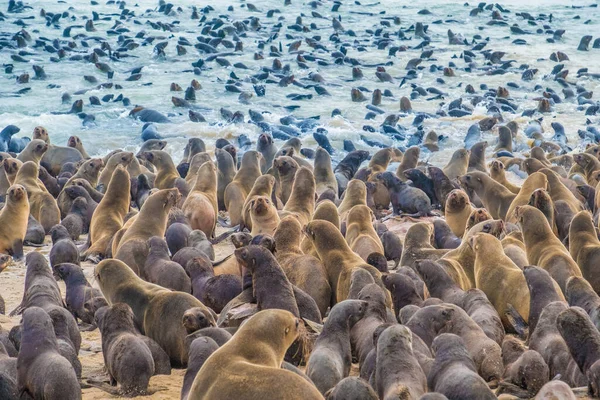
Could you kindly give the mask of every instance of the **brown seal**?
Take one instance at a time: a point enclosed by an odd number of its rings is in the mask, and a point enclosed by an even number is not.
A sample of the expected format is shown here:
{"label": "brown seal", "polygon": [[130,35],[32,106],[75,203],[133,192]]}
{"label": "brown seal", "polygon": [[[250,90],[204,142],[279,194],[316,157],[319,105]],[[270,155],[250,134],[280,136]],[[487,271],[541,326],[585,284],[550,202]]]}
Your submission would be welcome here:
{"label": "brown seal", "polygon": [[498,160],[493,160],[490,165],[490,176],[496,181],[504,186],[508,189],[514,194],[518,194],[521,188],[509,182],[506,176],[504,164]]}
{"label": "brown seal", "polygon": [[546,219],[540,210],[527,205],[516,208],[515,213],[517,217],[519,226],[523,232],[524,242],[526,246],[527,256],[531,265],[535,265],[546,270],[559,285],[563,293],[565,292],[567,279],[571,276],[582,276],[580,268],[571,256],[569,252],[561,242],[554,234]]}
{"label": "brown seal", "polygon": [[402,266],[406,266],[414,269],[414,265],[416,261],[425,259],[430,260],[436,260],[448,253],[447,249],[435,249],[432,244],[434,235],[433,225],[425,222],[420,222],[410,226],[405,236],[403,252],[400,264]]}
{"label": "brown seal", "polygon": [[407,327],[400,325],[392,325],[383,331],[379,337],[377,342],[376,365],[376,383],[378,395],[382,399],[405,398],[412,398],[417,399],[427,391],[427,379],[413,351],[413,335]]}
{"label": "brown seal", "polygon": [[[391,148],[385,148],[376,152],[369,161],[368,168],[371,172],[371,176],[374,176],[378,173],[386,171],[390,163],[403,153],[396,154],[396,150]],[[376,207],[385,207],[389,206],[390,200],[388,190],[384,187],[382,183],[377,182],[373,195],[373,197]]]}
{"label": "brown seal", "polygon": [[91,158],[86,151],[81,140],[78,136],[70,136],[67,143],[68,147],[70,147],[74,148],[79,151],[84,159],[89,159]]}
{"label": "brown seal", "polygon": [[147,392],[149,381],[154,372],[154,362],[151,351],[137,334],[134,324],[134,316],[130,307],[123,303],[117,303],[102,311],[102,317],[98,322],[102,340],[102,353],[110,381],[113,386],[119,384],[121,391],[124,395],[142,395]]}
{"label": "brown seal", "polygon": [[552,380],[545,384],[539,391],[536,396],[534,400],[576,400],[577,398],[574,393],[572,389],[565,382],[558,380]]}
{"label": "brown seal", "polygon": [[249,151],[243,154],[240,168],[231,182],[226,188],[224,192],[224,203],[226,208],[229,212],[230,222],[232,226],[239,225],[242,221],[242,209],[246,198],[250,192],[257,178],[261,176],[260,161],[263,157],[257,151]]}
{"label": "brown seal", "polygon": [[452,231],[456,236],[461,237],[463,236],[466,229],[467,220],[468,220],[474,208],[471,204],[468,195],[463,190],[455,189],[447,197],[444,210],[446,221]]}
{"label": "brown seal", "polygon": [[469,240],[475,254],[475,279],[476,287],[484,292],[497,311],[506,327],[512,327],[506,315],[510,303],[526,322],[529,318],[530,296],[526,280],[521,269],[504,254],[501,242],[492,235],[480,233]]}
{"label": "brown seal", "polygon": [[213,238],[218,215],[217,190],[217,172],[215,164],[211,161],[206,161],[198,170],[195,176],[195,180],[191,186],[191,190],[182,206],[182,210],[190,224],[191,228],[200,230],[205,233],[208,238]]}
{"label": "brown seal", "polygon": [[[96,158],[92,159],[89,159],[83,162],[76,172],[65,184],[66,187],[72,182],[77,179],[84,179],[88,181],[93,188],[97,187],[99,179],[100,172],[104,164],[101,158]],[[108,185],[110,178],[110,176],[105,184]]]}
{"label": "brown seal", "polygon": [[380,239],[373,226],[373,213],[370,208],[364,205],[357,205],[352,208],[348,214],[346,225],[346,240],[351,249],[360,256],[363,260],[367,261],[368,256],[373,252],[384,253],[384,249]]}
{"label": "brown seal", "polygon": [[268,235],[272,236],[279,225],[280,219],[278,212],[271,200],[269,196],[258,196],[249,202],[250,211],[250,218],[252,227],[251,236],[264,235]]}
{"label": "brown seal", "polygon": [[338,229],[334,225],[327,221],[317,220],[313,220],[305,226],[305,233],[313,244],[324,266],[334,297],[336,303],[347,299],[350,287],[352,271],[356,268],[362,268],[368,271],[379,285],[383,286],[380,279],[381,273],[375,268],[368,264],[359,256],[352,251]]}
{"label": "brown seal", "polygon": [[203,164],[208,161],[213,162],[209,154],[205,152],[201,152],[194,155],[189,162],[189,166],[185,180],[188,186],[192,187],[196,178],[198,171]]}
{"label": "brown seal", "polygon": [[39,165],[29,160],[23,164],[15,177],[14,183],[21,185],[26,188],[30,206],[30,213],[43,227],[47,235],[51,228],[60,222],[60,211],[54,197],[38,184]]}
{"label": "brown seal", "polygon": [[185,374],[181,392],[181,400],[187,400],[191,386],[198,372],[207,360],[220,346],[211,337],[199,337],[192,341],[190,345],[188,367]]}
{"label": "brown seal", "polygon": [[296,173],[294,183],[292,187],[292,191],[288,200],[280,214],[281,219],[282,218],[289,215],[295,215],[303,225],[307,224],[312,218],[315,207],[315,179],[313,173],[309,168],[301,167]]}
{"label": "brown seal", "polygon": [[242,219],[244,226],[250,230],[252,230],[252,222],[250,216],[251,205],[250,204],[252,200],[254,200],[260,196],[271,197],[275,186],[276,178],[272,175],[266,174],[257,178],[251,190],[245,200],[242,211]]}
{"label": "brown seal", "polygon": [[236,164],[230,153],[222,149],[215,149],[215,154],[218,173],[218,185],[217,194],[219,210],[226,210],[224,200],[224,195],[226,187],[232,182],[237,172]]}
{"label": "brown seal", "polygon": [[174,292],[156,285],[143,281],[124,263],[115,259],[108,259],[99,263],[95,269],[95,275],[101,290],[109,304],[113,305],[120,302],[126,303],[132,308],[136,325],[142,333],[157,342],[168,355],[173,366],[186,366],[188,356],[185,341],[187,333],[184,327],[181,323],[183,315],[189,308],[200,307],[206,310],[207,315],[213,315],[201,302],[188,293]]}
{"label": "brown seal", "polygon": [[23,257],[23,243],[26,236],[29,216],[30,212],[30,208],[25,187],[18,185],[13,185],[8,190],[5,201],[6,203],[0,212],[0,253],[5,253],[13,256],[13,258],[18,259]]}
{"label": "brown seal", "polygon": [[[331,201],[323,201],[318,204],[313,215],[313,220],[325,220],[331,222],[339,231],[340,227],[340,218],[338,214],[336,205]],[[306,235],[301,242],[301,249],[304,254],[308,254],[313,256],[318,259],[319,258],[318,254],[311,241]]]}
{"label": "brown seal", "polygon": [[527,258],[526,249],[525,245],[522,238],[522,233],[519,231],[513,231],[506,235],[501,241],[504,252],[519,268],[523,270],[529,263]]}
{"label": "brown seal", "polygon": [[487,173],[486,163],[485,158],[485,152],[487,148],[488,143],[484,141],[483,142],[479,142],[473,145],[470,150],[468,166],[468,172],[472,172],[477,171]]}
{"label": "brown seal", "polygon": [[187,185],[184,179],[181,178],[171,157],[168,153],[162,150],[154,150],[152,151],[141,153],[141,157],[151,163],[156,168],[157,172],[154,184],[159,190],[164,189],[179,188],[181,192],[186,192]]}
{"label": "brown seal", "polygon": [[538,189],[547,189],[548,185],[548,180],[545,175],[539,172],[536,172],[529,175],[523,183],[519,192],[511,203],[504,220],[509,223],[516,223],[516,218],[513,211],[519,206],[528,204],[533,192]]}
{"label": "brown seal", "polygon": [[192,294],[206,305],[219,314],[228,303],[242,292],[242,280],[238,275],[222,274],[215,277],[215,271],[209,259],[204,256],[200,256],[189,261],[184,270],[189,274],[192,285]]}
{"label": "brown seal", "polygon": [[33,398],[41,398],[50,400],[69,399],[82,399],[81,389],[75,372],[69,361],[59,353],[58,345],[51,318],[43,309],[36,307],[30,307],[23,312],[23,321],[20,351],[17,360],[17,379],[19,391],[28,394]]}
{"label": "brown seal", "polygon": [[[98,183],[106,188],[107,188],[110,181],[112,177],[114,171],[119,164],[126,168],[130,165],[135,155],[131,152],[117,152],[108,159],[104,168],[102,171],[98,180]],[[92,184],[93,187],[97,186]]]}
{"label": "brown seal", "polygon": [[523,273],[526,279],[530,294],[530,310],[528,322],[529,328],[529,336],[531,339],[544,308],[550,303],[556,301],[566,301],[558,285],[545,270],[535,266],[526,266]]}
{"label": "brown seal", "polygon": [[131,224],[126,230],[119,241],[113,243],[113,253],[115,258],[124,262],[134,271],[139,275],[143,269],[148,253],[148,249],[147,240],[154,236],[164,237],[167,226],[167,220],[170,209],[180,200],[180,195],[177,188],[160,190],[149,197]]}
{"label": "brown seal", "polygon": [[314,165],[314,172],[316,187],[316,192],[318,196],[330,188],[335,194],[336,199],[337,198],[338,190],[338,185],[332,166],[331,158],[328,152],[321,147],[318,147],[315,154]]}
{"label": "brown seal", "polygon": [[36,139],[43,140],[45,143],[50,144],[50,140],[48,132],[46,128],[42,126],[36,126],[33,131],[32,135],[32,139]]}
{"label": "brown seal", "polygon": [[277,195],[285,205],[290,197],[297,170],[301,167],[292,157],[286,156],[279,156],[273,162],[273,167],[277,181]]}
{"label": "brown seal", "polygon": [[569,252],[578,265],[584,278],[589,282],[592,287],[596,292],[600,291],[600,276],[597,275],[597,266],[600,261],[600,242],[592,219],[592,215],[587,211],[580,211],[571,221],[569,233]]}
{"label": "brown seal", "polygon": [[166,288],[187,293],[191,293],[191,282],[185,270],[177,263],[170,259],[167,245],[165,241],[162,237],[151,237],[148,241],[148,255],[140,275],[147,281]]}
{"label": "brown seal", "polygon": [[39,165],[43,155],[47,152],[48,148],[48,144],[43,141],[44,140],[36,139],[28,143],[24,150],[17,156],[18,160],[24,163],[28,161],[32,161]]}
{"label": "brown seal", "polygon": [[[548,180],[548,191],[554,203],[562,200],[566,202],[573,213],[576,213],[583,210],[583,204],[575,195],[572,190],[567,187],[564,182],[569,182],[568,178],[564,180],[557,173],[547,168],[543,168],[538,171],[544,173]],[[576,186],[573,190],[576,192]],[[569,181],[573,183],[575,182]]]}
{"label": "brown seal", "polygon": [[326,399],[331,400],[377,400],[379,399],[373,388],[365,380],[355,376],[351,376],[341,380],[333,389],[326,393]]}
{"label": "brown seal", "polygon": [[498,126],[498,142],[494,150],[496,152],[502,151],[513,152],[513,140],[512,142],[513,137],[512,133],[508,127],[504,126]]}
{"label": "brown seal", "polygon": [[425,137],[423,144],[423,147],[427,148],[430,152],[434,152],[439,151],[439,143],[440,138],[436,132],[432,130],[433,131],[429,131]]}
{"label": "brown seal", "polygon": [[451,179],[454,179],[466,174],[468,170],[469,156],[470,152],[466,149],[457,149],[453,154],[450,160],[447,165],[443,168],[443,172]]}
{"label": "brown seal", "polygon": [[[304,399],[319,399],[323,398],[315,386],[302,377],[281,367],[286,351],[299,335],[300,321],[289,312],[284,310],[264,310],[251,317],[228,342],[214,352],[204,364],[196,376],[189,393],[189,398],[197,398],[201,397],[227,399],[239,397],[252,398],[275,398],[284,400],[296,399],[300,392]],[[235,371],[235,376],[228,372]]]}
{"label": "brown seal", "polygon": [[275,244],[276,250],[275,255],[280,265],[291,283],[295,285],[304,291],[314,299],[322,315],[325,315],[328,308],[331,303],[331,288],[326,275],[324,267],[320,260],[309,254],[304,254],[300,248],[300,241],[302,237],[302,226],[294,216],[289,216],[282,219],[274,235]]}
{"label": "brown seal", "polygon": [[[347,188],[337,210],[341,221],[345,221],[347,214],[354,206],[359,205],[367,205],[367,189],[365,183],[361,181],[356,179],[352,179],[348,184]],[[389,193],[388,196],[389,199]]]}
{"label": "brown seal", "polygon": [[130,182],[129,175],[125,168],[119,166],[114,172],[104,196],[96,208],[91,220],[89,237],[88,241],[90,245],[84,254],[87,256],[98,257],[96,256],[105,257],[109,243],[113,237],[123,226],[125,215],[128,213],[130,205]]}
{"label": "brown seal", "polygon": [[476,366],[469,354],[463,340],[459,336],[449,333],[443,333],[436,338],[432,344],[432,349],[435,354],[435,360],[434,360],[427,378],[427,383],[430,390],[443,394],[449,398],[454,399],[464,399],[468,398],[477,399],[496,399],[496,397],[490,389],[485,381],[478,375]]}
{"label": "brown seal", "polygon": [[592,323],[587,314],[581,308],[573,307],[563,311],[558,315],[557,322],[558,330],[565,341],[573,358],[588,380],[588,390],[590,395],[594,397],[600,396],[600,354],[600,333]]}
{"label": "brown seal", "polygon": [[409,169],[416,168],[419,159],[420,153],[420,147],[414,146],[407,149],[404,154],[400,163],[396,171],[396,175],[403,181],[407,181],[406,177],[403,172]]}
{"label": "brown seal", "polygon": [[356,322],[363,317],[366,309],[366,302],[358,300],[346,300],[335,305],[332,309],[315,343],[306,367],[306,373],[321,393],[324,394],[331,389],[340,381],[349,375],[352,364],[352,358],[350,342],[350,331]]}
{"label": "brown seal", "polygon": [[484,208],[475,208],[471,213],[467,221],[466,226],[466,230],[467,232],[474,226],[481,222],[492,219],[492,217],[488,211]]}
{"label": "brown seal", "polygon": [[484,173],[479,171],[474,171],[462,176],[460,179],[462,185],[466,188],[474,191],[481,200],[484,206],[490,213],[494,219],[506,219],[507,213],[513,201],[517,196],[505,187]]}

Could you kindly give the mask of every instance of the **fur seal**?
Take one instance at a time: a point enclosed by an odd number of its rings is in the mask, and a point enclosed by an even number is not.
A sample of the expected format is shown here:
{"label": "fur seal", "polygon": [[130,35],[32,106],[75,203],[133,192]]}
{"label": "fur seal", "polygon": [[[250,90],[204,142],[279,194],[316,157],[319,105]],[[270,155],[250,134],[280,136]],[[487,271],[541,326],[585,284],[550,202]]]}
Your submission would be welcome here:
{"label": "fur seal", "polygon": [[81,140],[78,136],[70,136],[68,140],[67,145],[69,147],[71,147],[79,151],[84,159],[89,159],[91,158],[86,151]]}
{"label": "fur seal", "polygon": [[373,252],[384,253],[384,249],[380,239],[374,229],[372,221],[374,217],[372,212],[367,206],[361,205],[357,205],[350,210],[347,217],[346,228],[346,240],[351,249],[360,256],[363,260],[367,261],[368,256]]}
{"label": "fur seal", "polygon": [[191,282],[186,272],[178,263],[174,262],[170,259],[166,242],[162,237],[154,236],[147,240],[148,250],[148,254],[142,271],[140,271],[140,275],[149,282],[173,290],[187,293],[191,293]]}
{"label": "fur seal", "polygon": [[461,238],[457,236],[452,232],[450,227],[445,220],[441,219],[437,219],[433,221],[434,231],[434,242],[436,248],[441,249],[454,249],[460,246],[462,242]]}
{"label": "fur seal", "polygon": [[571,276],[582,276],[581,270],[568,251],[558,238],[554,234],[546,219],[541,211],[531,206],[526,205],[515,208],[515,214],[522,231],[528,259],[530,263],[546,270],[559,285],[563,293],[565,292],[567,279]]}
{"label": "fur seal", "polygon": [[409,186],[398,178],[391,172],[385,172],[376,174],[376,179],[386,187],[388,191],[394,214],[397,215],[408,214],[408,216],[417,217],[427,216],[431,214],[431,202],[428,196],[421,190],[417,188]]}
{"label": "fur seal", "polygon": [[[211,355],[197,374],[190,390],[189,398],[197,398],[204,396],[208,398],[223,399],[239,397],[258,398],[268,397],[282,399],[295,399],[300,392],[305,399],[319,399],[323,398],[315,386],[297,374],[280,368],[287,349],[298,337],[300,321],[289,312],[282,310],[264,310],[251,317],[236,333],[230,340]],[[227,371],[236,371],[237,376],[245,379],[230,379],[234,377]]]}
{"label": "fur seal", "polygon": [[36,139],[28,143],[25,149],[18,154],[17,159],[23,163],[31,161],[39,165],[43,155],[47,152],[48,148],[48,144],[42,140]]}
{"label": "fur seal", "polygon": [[151,376],[154,375],[154,361],[150,350],[137,334],[134,324],[134,316],[130,307],[123,303],[117,303],[103,310],[103,315],[98,324],[102,338],[102,351],[106,368],[112,385],[119,384],[122,393],[126,395],[142,395],[146,393]]}
{"label": "fur seal", "polygon": [[251,230],[252,230],[252,222],[250,216],[251,202],[260,196],[271,198],[276,182],[276,178],[272,175],[266,174],[257,178],[251,190],[245,200],[242,210],[242,219],[244,226]]}
{"label": "fur seal", "polygon": [[331,303],[332,291],[323,265],[320,260],[309,254],[304,254],[301,249],[302,227],[298,219],[292,216],[289,216],[282,219],[274,234],[275,246],[276,250],[275,255],[280,265],[291,283],[297,286],[311,296],[315,301],[322,315],[325,315],[328,308]]}
{"label": "fur seal", "polygon": [[215,155],[218,172],[218,179],[217,194],[219,210],[226,210],[224,199],[224,194],[227,187],[233,180],[236,174],[237,170],[235,161],[229,152],[222,149],[215,149]]}
{"label": "fur seal", "polygon": [[406,234],[404,241],[404,246],[400,266],[406,266],[414,269],[415,262],[418,260],[422,260],[426,259],[435,261],[445,255],[449,251],[446,249],[437,249],[433,247],[432,243],[434,235],[433,225],[424,222],[420,222],[410,226]]}
{"label": "fur seal", "polygon": [[506,176],[504,164],[498,160],[493,160],[490,165],[490,176],[496,181],[504,186],[508,189],[514,194],[518,194],[521,188],[509,182]]}
{"label": "fur seal", "polygon": [[89,313],[85,308],[85,303],[91,299],[97,297],[102,297],[100,290],[91,287],[79,265],[68,263],[63,263],[55,266],[56,275],[65,282],[66,288],[65,301],[67,310],[69,310],[74,317],[79,319],[85,323],[90,324],[94,324],[94,315]]}
{"label": "fur seal", "polygon": [[485,150],[487,149],[488,143],[484,141],[485,142],[480,142],[473,145],[470,150],[468,165],[468,172],[472,172],[477,171],[487,173],[487,169],[485,159]]}
{"label": "fur seal", "polygon": [[67,398],[72,399],[81,399],[82,395],[76,374],[68,360],[59,353],[57,340],[52,325],[50,317],[43,309],[36,307],[30,307],[23,312],[23,324],[21,344],[21,350],[17,359],[18,387],[20,392],[29,394],[32,398],[41,398],[50,400]]}
{"label": "fur seal", "polygon": [[115,234],[123,227],[125,215],[128,213],[130,205],[130,182],[129,175],[125,168],[119,166],[115,170],[108,186],[105,194],[95,210],[90,223],[89,246],[84,255],[88,257],[104,257],[107,253],[109,243]]}
{"label": "fur seal", "polygon": [[260,164],[262,157],[257,151],[249,151],[243,154],[240,168],[229,185],[226,188],[224,192],[224,205],[229,212],[230,222],[232,226],[239,225],[242,221],[242,207],[247,196],[250,192],[257,178],[261,175]]}
{"label": "fur seal", "polygon": [[251,236],[264,235],[272,236],[279,225],[280,219],[277,209],[268,196],[258,196],[250,201],[249,207],[250,217],[252,227]]}
{"label": "fur seal", "polygon": [[356,268],[362,268],[368,271],[373,277],[381,285],[380,279],[381,273],[375,268],[365,263],[365,261],[352,251],[338,229],[331,222],[320,220],[313,220],[305,226],[304,231],[314,246],[325,268],[335,301],[336,303],[347,299],[350,287],[352,271]]}
{"label": "fur seal", "polygon": [[[183,314],[190,308],[199,307],[205,310],[212,320],[212,315],[204,305],[190,294],[179,292],[173,292],[156,285],[142,281],[124,262],[114,259],[107,259],[99,263],[95,269],[96,279],[105,298],[111,305],[121,302],[128,304],[132,308],[134,315],[134,320],[141,333],[156,341],[168,355],[173,366],[185,366],[187,362],[187,347],[185,343],[187,332],[181,323]],[[210,322],[214,325],[214,319]]]}
{"label": "fur seal", "polygon": [[466,149],[457,149],[453,154],[450,160],[446,166],[442,170],[447,177],[454,179],[466,174],[468,170],[470,152]]}
{"label": "fur seal", "polygon": [[365,183],[357,179],[353,179],[347,184],[347,188],[337,210],[341,221],[345,221],[347,214],[354,206],[359,205],[367,205],[367,189]]}
{"label": "fur seal", "polygon": [[378,339],[377,346],[376,379],[377,387],[377,391],[380,398],[386,400],[403,397],[410,398],[418,398],[427,391],[427,379],[417,360],[413,351],[413,336],[411,332],[407,327],[400,325],[392,325],[383,331]]}
{"label": "fur seal", "polygon": [[196,174],[196,178],[187,197],[182,206],[182,210],[190,224],[191,228],[201,230],[210,238],[214,237],[214,232],[217,219],[218,210],[217,195],[217,170],[215,164],[211,161],[206,161],[198,170]]}
{"label": "fur seal", "polygon": [[526,266],[523,271],[528,287],[530,294],[530,310],[528,322],[529,328],[529,338],[533,335],[543,309],[550,303],[556,301],[566,301],[557,284],[544,269],[534,266]]}
{"label": "fur seal", "polygon": [[170,155],[163,150],[154,150],[142,153],[141,157],[151,163],[155,167],[157,171],[154,183],[155,187],[160,190],[165,189],[178,188],[183,194],[187,194],[188,188],[185,180],[181,178]]}
{"label": "fur seal", "polygon": [[43,188],[38,183],[39,166],[33,162],[29,161],[23,164],[17,173],[14,183],[22,185],[26,188],[30,206],[30,213],[43,227],[47,235],[53,226],[60,223],[60,211],[55,199]]}
{"label": "fur seal", "polygon": [[403,155],[402,159],[396,171],[396,176],[401,180],[405,182],[406,178],[403,172],[409,169],[416,168],[419,159],[420,153],[420,148],[416,146],[412,146],[405,151]]}
{"label": "fur seal", "polygon": [[113,252],[115,258],[124,262],[138,274],[142,273],[146,259],[148,255],[148,249],[147,240],[154,236],[164,237],[167,226],[167,220],[169,212],[174,205],[175,207],[181,196],[177,188],[170,189],[162,189],[153,194],[147,199],[139,213],[134,217],[135,219],[126,229],[118,242],[113,238]]}
{"label": "fur seal", "polygon": [[427,386],[432,391],[438,392],[444,395],[449,399],[463,399],[467,398],[480,399],[496,399],[496,397],[490,389],[487,384],[477,373],[477,369],[465,346],[463,339],[456,335],[449,333],[443,333],[434,339],[432,345],[432,349],[435,354],[435,358],[427,378]]}
{"label": "fur seal", "polygon": [[358,300],[344,300],[333,307],[315,343],[306,367],[306,373],[321,393],[324,394],[331,389],[340,381],[349,375],[352,362],[350,339],[350,331],[355,323],[364,316],[366,308],[366,302]]}
{"label": "fur seal", "polygon": [[282,203],[286,204],[290,196],[297,171],[300,167],[296,161],[292,157],[286,156],[279,156],[273,162],[274,172],[276,172],[277,182],[277,193],[280,198]]}
{"label": "fur seal", "polygon": [[192,284],[192,294],[204,304],[212,309],[219,314],[228,303],[242,292],[242,281],[240,277],[235,275],[225,274],[215,276],[215,272],[211,262],[207,257],[196,257],[187,263],[185,270],[190,277]]}
{"label": "fur seal", "polygon": [[273,142],[273,137],[267,133],[263,133],[259,135],[257,142],[256,150],[261,153],[263,159],[261,162],[261,170],[264,175],[270,168],[271,168],[277,152],[277,149]]}
{"label": "fur seal", "polygon": [[296,216],[303,225],[307,224],[312,219],[315,207],[315,179],[313,173],[309,168],[301,167],[296,173],[294,183],[292,187],[292,191],[288,200],[280,214],[280,218],[290,215]]}
{"label": "fur seal", "polygon": [[220,346],[210,337],[199,337],[192,341],[189,351],[189,356],[188,367],[185,374],[181,392],[181,400],[187,400],[191,386],[198,372],[207,360]]}
{"label": "fur seal", "polygon": [[581,211],[572,219],[569,230],[569,252],[578,265],[584,278],[589,282],[596,292],[600,292],[600,277],[597,276],[597,264],[600,260],[600,243],[597,232],[592,219],[592,215],[587,211]]}
{"label": "fur seal", "polygon": [[106,188],[107,188],[110,181],[116,168],[120,165],[126,168],[128,168],[134,158],[134,154],[131,152],[117,152],[110,157],[107,161],[98,179],[98,183]]}
{"label": "fur seal", "polygon": [[378,396],[370,385],[365,380],[352,376],[343,379],[330,391],[326,395],[327,400],[378,400]]}
{"label": "fur seal", "polygon": [[58,265],[64,263],[70,263],[79,265],[79,255],[78,248],[72,240],[68,231],[63,225],[56,225],[50,230],[50,234],[52,241],[52,248],[50,249],[49,258],[50,264],[53,268]]}
{"label": "fur seal", "polygon": [[26,188],[18,184],[10,187],[6,196],[6,203],[0,212],[0,252],[11,255],[15,259],[19,259],[23,257],[23,243],[27,232],[28,220],[30,209]]}
{"label": "fur seal", "polygon": [[447,223],[454,234],[459,237],[463,236],[466,229],[466,223],[474,208],[471,204],[468,195],[463,190],[455,189],[448,195],[444,209],[445,217]]}
{"label": "fur seal", "polygon": [[321,147],[318,147],[315,154],[314,165],[314,174],[316,186],[316,192],[318,196],[327,190],[332,190],[335,194],[336,199],[339,191],[338,183],[334,174],[330,155],[326,150]]}
{"label": "fur seal", "polygon": [[461,184],[466,188],[474,191],[481,200],[484,206],[490,213],[494,219],[506,219],[508,211],[513,201],[517,196],[505,187],[484,173],[479,171],[474,171],[460,177]]}

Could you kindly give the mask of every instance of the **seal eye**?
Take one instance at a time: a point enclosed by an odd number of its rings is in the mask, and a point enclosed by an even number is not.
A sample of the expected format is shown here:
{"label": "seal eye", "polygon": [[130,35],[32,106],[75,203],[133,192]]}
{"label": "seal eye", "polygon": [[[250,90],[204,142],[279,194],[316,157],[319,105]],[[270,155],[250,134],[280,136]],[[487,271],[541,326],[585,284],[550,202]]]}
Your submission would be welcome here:
{"label": "seal eye", "polygon": [[288,327],[286,327],[285,332],[286,336],[290,331],[290,328]]}

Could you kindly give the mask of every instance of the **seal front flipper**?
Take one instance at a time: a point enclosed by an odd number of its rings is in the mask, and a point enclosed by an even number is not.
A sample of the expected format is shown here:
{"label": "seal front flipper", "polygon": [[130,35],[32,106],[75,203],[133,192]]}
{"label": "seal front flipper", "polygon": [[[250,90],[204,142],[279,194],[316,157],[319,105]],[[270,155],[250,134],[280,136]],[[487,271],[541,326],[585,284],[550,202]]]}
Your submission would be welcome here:
{"label": "seal front flipper", "polygon": [[11,254],[14,260],[20,260],[22,259],[24,255],[23,246],[23,241],[20,239],[16,239],[13,243],[11,251]]}
{"label": "seal front flipper", "polygon": [[526,340],[529,335],[529,330],[527,322],[523,318],[514,307],[511,303],[507,303],[507,311],[505,315],[508,320],[510,324],[517,333],[522,340]]}

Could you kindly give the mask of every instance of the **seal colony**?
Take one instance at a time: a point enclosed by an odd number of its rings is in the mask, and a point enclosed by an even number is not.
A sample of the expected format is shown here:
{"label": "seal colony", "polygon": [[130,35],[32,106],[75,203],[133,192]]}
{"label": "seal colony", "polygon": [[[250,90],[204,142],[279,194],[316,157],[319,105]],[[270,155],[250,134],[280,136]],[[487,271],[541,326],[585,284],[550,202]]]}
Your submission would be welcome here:
{"label": "seal colony", "polygon": [[[0,319],[0,399],[65,399],[142,396],[190,399],[372,399],[571,398],[600,396],[600,323],[599,240],[600,136],[594,90],[598,88],[600,37],[572,35],[594,25],[597,6],[559,8],[551,13],[513,10],[499,4],[451,5],[452,15],[440,6],[397,13],[382,3],[268,1],[197,7],[162,2],[144,8],[115,1],[65,10],[10,0],[0,19],[14,30],[0,33],[0,54],[5,55],[2,96],[12,98],[0,125],[0,313],[9,315]],[[28,106],[28,117],[18,119],[20,101],[59,92],[65,109]],[[76,67],[84,82],[61,80],[60,67]],[[520,48],[538,54],[536,45],[553,50],[525,64]],[[156,71],[175,78],[161,88]]]}

